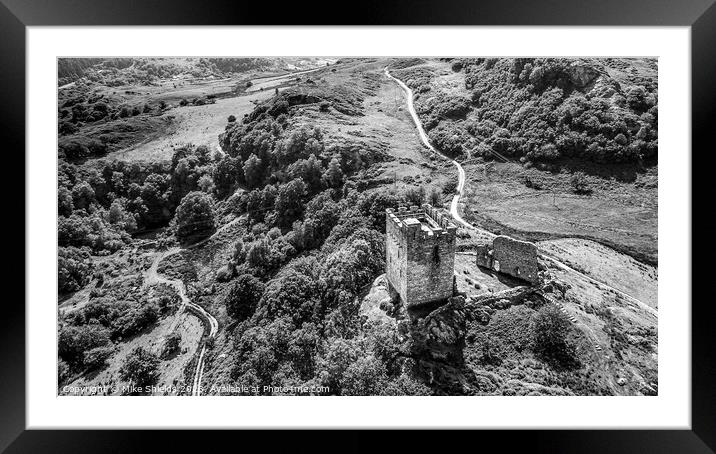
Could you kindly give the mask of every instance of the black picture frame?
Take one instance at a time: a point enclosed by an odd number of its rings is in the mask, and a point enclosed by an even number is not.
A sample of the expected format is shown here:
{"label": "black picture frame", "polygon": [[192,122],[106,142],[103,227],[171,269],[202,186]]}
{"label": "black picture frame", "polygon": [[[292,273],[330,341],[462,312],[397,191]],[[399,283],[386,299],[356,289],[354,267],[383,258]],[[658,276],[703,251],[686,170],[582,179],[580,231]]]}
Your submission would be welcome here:
{"label": "black picture frame", "polygon": [[[490,0],[394,1],[369,0],[352,4],[328,3],[324,5],[299,2],[279,6],[270,2],[155,0],[140,2],[109,0],[0,0],[1,56],[0,76],[2,121],[6,159],[18,160],[6,165],[7,173],[19,174],[12,165],[25,167],[25,75],[26,26],[105,25],[263,25],[268,22],[274,25],[408,25],[653,26],[691,26],[692,149],[705,153],[711,148],[716,100],[716,7],[713,0],[668,1],[664,0]],[[308,439],[312,434],[293,432],[283,435],[214,432],[210,436],[192,431],[57,431],[25,430],[25,308],[15,300],[5,299],[0,323],[0,450],[11,452],[138,452],[161,447],[186,450],[208,449],[215,443],[242,444],[246,450],[256,441],[269,450],[284,443],[294,451],[361,451],[390,445],[372,440],[367,432],[332,431],[329,444]],[[476,448],[494,446],[501,450],[528,450],[532,452],[716,452],[716,388],[713,384],[716,373],[716,355],[711,335],[714,311],[711,298],[692,299],[692,420],[692,430],[595,430],[501,431],[461,432],[461,438]],[[403,451],[424,448],[434,441],[447,448],[455,443],[455,436],[431,431],[408,431],[395,436],[396,449]],[[25,201],[18,198],[5,204],[18,221],[25,210]],[[709,193],[705,179],[692,175],[693,196]],[[706,270],[688,263],[693,272],[692,282],[704,282]],[[692,226],[709,224],[696,222],[709,211],[692,214]],[[15,225],[27,241],[25,220]],[[692,170],[707,172],[708,166],[692,166]]]}

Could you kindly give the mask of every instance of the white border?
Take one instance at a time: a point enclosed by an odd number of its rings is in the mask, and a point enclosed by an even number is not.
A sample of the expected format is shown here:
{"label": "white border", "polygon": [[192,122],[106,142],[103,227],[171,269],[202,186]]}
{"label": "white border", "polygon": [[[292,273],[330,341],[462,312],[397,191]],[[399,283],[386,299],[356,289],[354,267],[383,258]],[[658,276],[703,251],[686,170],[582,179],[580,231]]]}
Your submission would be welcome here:
{"label": "white border", "polygon": [[[27,27],[27,244],[27,428],[83,427],[87,428],[244,427],[439,427],[522,428],[690,428],[690,153],[690,27],[651,28],[433,27],[338,28],[284,27],[120,27]],[[238,398],[210,397],[56,397],[56,273],[56,58],[60,56],[223,56],[659,56],[659,124],[660,160],[659,185],[659,397],[396,397],[242,397]]]}

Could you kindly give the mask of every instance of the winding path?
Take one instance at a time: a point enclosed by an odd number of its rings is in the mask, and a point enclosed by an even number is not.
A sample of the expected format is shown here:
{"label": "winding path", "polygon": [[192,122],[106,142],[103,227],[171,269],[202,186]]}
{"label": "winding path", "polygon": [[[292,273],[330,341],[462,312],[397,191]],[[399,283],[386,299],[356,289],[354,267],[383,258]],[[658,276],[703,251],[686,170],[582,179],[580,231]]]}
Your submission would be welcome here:
{"label": "winding path", "polygon": [[[466,177],[465,172],[461,164],[445,155],[434,148],[430,143],[429,139],[415,110],[413,99],[413,92],[404,82],[390,74],[387,65],[384,70],[386,76],[399,84],[406,94],[407,104],[408,110],[417,129],[422,143],[430,150],[440,157],[449,161],[457,168],[458,174],[458,184],[450,206],[450,214],[459,224],[465,227],[479,232],[493,239],[496,235],[486,230],[478,228],[465,220],[459,212],[459,203],[460,199],[463,195]],[[543,256],[561,269],[578,275],[600,288],[612,291],[624,298],[630,301],[653,316],[657,316],[658,311],[645,303],[636,298],[578,271],[546,253],[545,251],[540,250]]]}
{"label": "winding path", "polygon": [[[147,273],[143,286],[145,287],[160,284],[166,284],[175,288],[179,295],[182,303],[180,310],[187,308],[192,311],[207,325],[209,330],[207,341],[213,339],[218,331],[218,322],[215,317],[198,304],[194,303],[188,298],[184,282],[180,279],[170,279],[158,273],[158,267],[161,261],[180,252],[198,247],[206,243],[217,236],[225,230],[238,222],[241,218],[237,217],[220,228],[210,236],[202,240],[184,248],[178,247],[174,247],[158,254],[153,261]],[[192,389],[192,395],[197,396],[201,395],[201,384],[203,376],[207,346],[207,342],[204,342],[201,347],[193,376]],[[176,317],[170,326],[169,331],[174,331],[180,318]],[[177,311],[177,315],[181,312]]]}
{"label": "winding path", "polygon": [[466,176],[463,167],[456,161],[450,158],[438,151],[432,146],[415,110],[413,99],[413,92],[406,84],[399,79],[391,75],[386,66],[384,70],[387,77],[388,77],[400,85],[406,93],[408,110],[418,131],[422,144],[438,156],[449,161],[457,168],[458,174],[458,184],[450,206],[450,212],[453,218],[460,224],[468,228],[477,230],[494,237],[495,235],[490,232],[477,228],[463,219],[458,208],[459,201],[463,194]]}

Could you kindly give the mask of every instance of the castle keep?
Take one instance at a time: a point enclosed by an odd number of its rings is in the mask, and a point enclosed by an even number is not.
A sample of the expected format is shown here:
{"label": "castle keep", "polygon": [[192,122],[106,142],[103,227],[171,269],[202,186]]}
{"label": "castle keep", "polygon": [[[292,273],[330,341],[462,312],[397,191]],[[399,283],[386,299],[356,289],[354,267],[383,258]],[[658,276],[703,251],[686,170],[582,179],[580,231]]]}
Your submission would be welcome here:
{"label": "castle keep", "polygon": [[518,240],[505,236],[498,236],[493,241],[492,245],[477,246],[476,251],[476,265],[491,269],[529,282],[534,284],[539,282],[538,272],[539,268],[538,254],[536,245],[532,243]]}
{"label": "castle keep", "polygon": [[392,209],[386,209],[386,276],[389,283],[400,296],[401,300],[409,307],[453,297],[455,243],[457,227],[441,212],[428,204],[423,204],[422,208],[415,206],[408,208],[400,207],[397,212]]}

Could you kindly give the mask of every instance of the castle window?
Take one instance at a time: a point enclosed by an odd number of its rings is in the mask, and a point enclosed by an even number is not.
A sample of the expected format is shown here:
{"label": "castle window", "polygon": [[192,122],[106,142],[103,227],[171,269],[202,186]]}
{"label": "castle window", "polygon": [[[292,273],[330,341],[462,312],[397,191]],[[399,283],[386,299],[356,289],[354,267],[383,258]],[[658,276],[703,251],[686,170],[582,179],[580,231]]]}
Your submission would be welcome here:
{"label": "castle window", "polygon": [[435,245],[433,248],[433,256],[432,258],[434,263],[440,263],[439,245]]}

